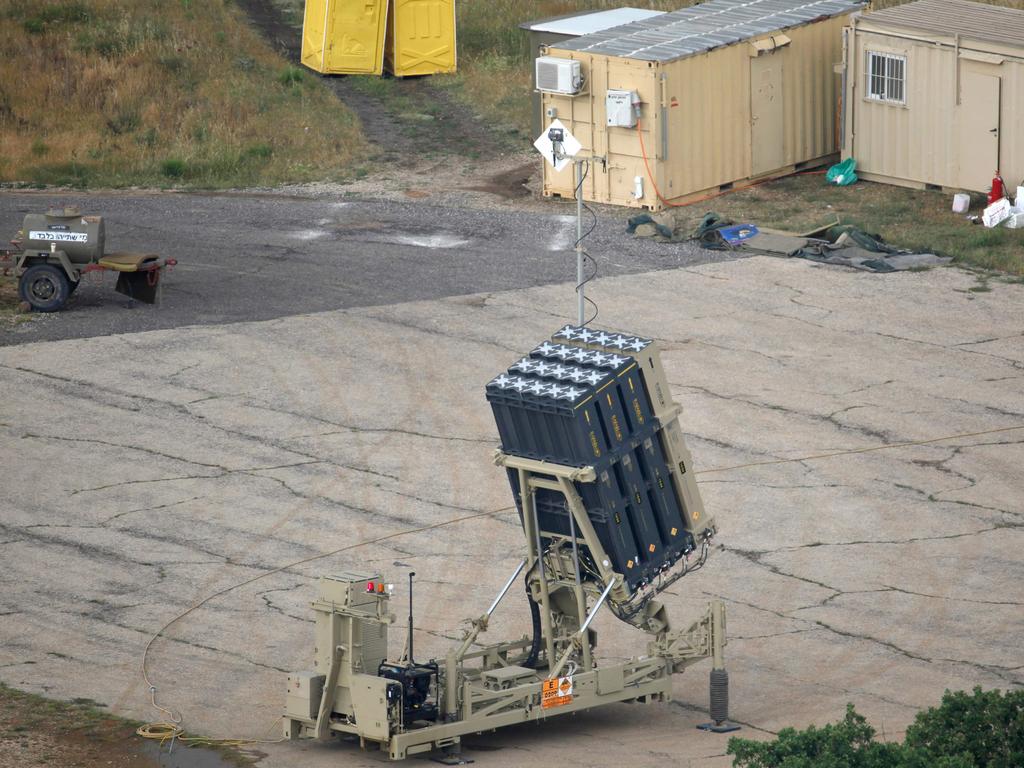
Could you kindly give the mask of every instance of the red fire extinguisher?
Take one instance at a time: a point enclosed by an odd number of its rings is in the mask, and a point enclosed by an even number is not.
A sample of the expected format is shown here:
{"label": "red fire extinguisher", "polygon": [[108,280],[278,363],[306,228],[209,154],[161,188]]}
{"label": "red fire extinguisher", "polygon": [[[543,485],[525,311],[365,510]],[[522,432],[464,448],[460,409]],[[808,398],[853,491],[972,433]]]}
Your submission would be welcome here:
{"label": "red fire extinguisher", "polygon": [[991,189],[988,196],[988,206],[1005,197],[1005,189],[1004,182],[997,170],[992,181]]}

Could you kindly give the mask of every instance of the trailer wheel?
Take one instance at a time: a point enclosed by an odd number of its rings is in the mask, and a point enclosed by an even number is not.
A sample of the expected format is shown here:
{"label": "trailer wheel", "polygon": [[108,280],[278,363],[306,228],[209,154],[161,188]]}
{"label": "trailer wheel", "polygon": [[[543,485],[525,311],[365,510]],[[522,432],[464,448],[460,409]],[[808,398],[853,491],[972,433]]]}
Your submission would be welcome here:
{"label": "trailer wheel", "polygon": [[70,288],[68,279],[60,268],[50,264],[38,264],[28,268],[22,275],[19,281],[19,294],[22,300],[28,303],[34,310],[42,312],[54,312],[59,310],[63,307],[70,295]]}

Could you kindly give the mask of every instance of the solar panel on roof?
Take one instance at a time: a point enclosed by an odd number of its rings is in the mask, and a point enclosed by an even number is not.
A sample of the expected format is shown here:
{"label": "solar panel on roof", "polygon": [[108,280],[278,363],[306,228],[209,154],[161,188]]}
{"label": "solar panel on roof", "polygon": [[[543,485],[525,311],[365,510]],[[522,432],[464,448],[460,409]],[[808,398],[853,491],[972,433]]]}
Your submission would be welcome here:
{"label": "solar panel on roof", "polygon": [[710,0],[705,3],[645,20],[623,25],[553,45],[553,49],[577,51],[650,61],[669,61],[823,18],[844,14],[863,6],[863,0]]}

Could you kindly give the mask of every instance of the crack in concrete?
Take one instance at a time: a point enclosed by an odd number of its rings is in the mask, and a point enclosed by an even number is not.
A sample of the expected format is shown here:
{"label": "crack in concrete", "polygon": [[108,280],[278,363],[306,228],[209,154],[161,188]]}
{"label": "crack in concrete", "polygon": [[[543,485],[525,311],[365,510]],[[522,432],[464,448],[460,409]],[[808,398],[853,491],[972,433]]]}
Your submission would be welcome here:
{"label": "crack in concrete", "polygon": [[223,473],[229,473],[233,471],[229,468],[218,464],[198,461],[184,458],[152,449],[143,447],[91,438],[80,438],[55,435],[45,435],[34,433],[24,433],[21,439],[30,439],[49,440],[76,443],[85,443],[140,452],[157,457],[195,466],[219,470]]}
{"label": "crack in concrete", "polygon": [[908,442],[889,433],[876,430],[866,426],[851,425],[834,418],[834,414],[826,415],[794,409],[789,407],[773,403],[769,403],[736,394],[726,395],[706,387],[691,384],[682,386],[686,389],[697,391],[713,399],[726,401],[730,403],[741,402],[755,407],[774,411],[820,423],[826,423],[841,431],[851,431],[880,441],[884,443],[900,443]]}
{"label": "crack in concrete", "polygon": [[[1008,674],[1022,668],[979,663],[963,659],[939,658],[930,658],[910,651],[892,642],[878,638],[868,634],[841,630],[819,619],[812,618],[806,619],[791,614],[820,607],[830,601],[847,594],[854,594],[858,592],[847,592],[818,581],[786,572],[771,564],[763,562],[761,558],[778,551],[789,551],[815,545],[811,544],[769,551],[755,552],[723,547],[724,550],[740,555],[752,563],[766,569],[775,574],[812,584],[835,593],[815,606],[800,607],[787,612],[781,612],[729,598],[720,598],[772,614],[784,619],[802,621],[812,623],[839,636],[873,643],[911,659],[930,664],[942,662],[966,666],[982,670],[1012,684],[1020,684],[1019,680]],[[953,538],[976,534],[958,534],[949,536],[927,538],[927,540]],[[866,544],[875,544],[879,542],[862,542]],[[917,540],[926,540],[925,536]]]}
{"label": "crack in concrete", "polygon": [[[711,342],[701,339],[693,339],[692,342],[700,345],[734,353],[749,354],[764,358],[776,365],[783,368],[787,366],[786,363],[771,355],[757,350],[729,346]],[[673,342],[669,340],[672,344],[681,342]],[[671,386],[678,386],[674,384]]]}
{"label": "crack in concrete", "polygon": [[[826,547],[837,547],[871,545],[901,545],[920,542],[945,540],[969,537],[991,532],[1006,527],[1017,527],[1012,525],[995,525],[974,531],[943,535],[911,537],[903,539],[895,539],[859,540],[836,542],[813,542],[768,550],[762,550],[755,552],[760,556],[764,556],[784,552],[788,552],[811,548]],[[733,552],[741,552],[741,550],[732,549]]]}
{"label": "crack in concrete", "polygon": [[304,581],[288,587],[272,588],[255,593],[271,611],[276,612],[285,617],[305,623],[315,623],[315,619],[311,619],[307,616],[298,616],[287,612],[272,602],[268,595],[280,592],[291,592],[297,589],[306,587],[307,585]]}
{"label": "crack in concrete", "polygon": [[[0,529],[9,532],[20,531],[25,538],[47,545],[75,550],[86,559],[108,565],[110,561],[126,563],[147,568],[157,568],[163,566],[175,564],[183,564],[194,565],[195,561],[155,562],[135,559],[128,556],[120,549],[111,547],[103,547],[41,534],[29,529],[59,527],[51,525],[41,524],[19,527],[0,522]],[[64,527],[95,528],[95,525],[64,526]]]}
{"label": "crack in concrete", "polygon": [[884,584],[885,590],[872,590],[880,592],[889,591],[913,596],[946,601],[962,602],[970,604],[974,604],[1000,606],[1013,606],[1015,607],[1024,606],[1024,602],[988,600],[979,598],[962,598],[918,592],[902,588]]}
{"label": "crack in concrete", "polygon": [[1024,332],[1022,332],[1009,335],[1010,336],[1000,336],[982,339],[980,340],[965,342],[961,342],[951,345],[955,347],[959,347],[975,345],[1007,340],[1016,339],[1024,337]]}
{"label": "crack in concrete", "polygon": [[216,474],[212,475],[183,475],[160,478],[137,480],[131,480],[85,488],[72,490],[70,494],[72,496],[82,493],[96,492],[131,485],[136,485],[169,482],[184,480],[217,479],[228,476],[224,474]]}
{"label": "crack in concrete", "polygon": [[[317,464],[331,464],[327,461],[318,459],[310,459],[305,461],[276,465],[247,468],[231,469],[217,465],[205,465],[209,467],[220,470],[217,474],[203,475],[184,475],[142,480],[131,480],[91,487],[71,490],[70,495],[73,496],[81,493],[94,492],[127,485],[163,482],[181,480],[218,479],[238,474],[251,474],[255,472],[267,471],[306,466]],[[85,442],[93,442],[151,453],[148,449],[93,440],[81,440]],[[79,439],[70,438],[50,437],[56,440],[79,441]],[[176,460],[188,462],[185,458]],[[198,466],[205,466],[199,462]]]}
{"label": "crack in concrete", "polygon": [[813,309],[825,312],[825,318],[834,314],[835,310],[827,307],[823,307],[806,302],[798,301],[798,298],[806,297],[806,292],[795,287],[776,280],[773,284],[777,287],[792,291],[795,295],[789,298],[789,302],[801,307]]}
{"label": "crack in concrete", "polygon": [[805,633],[821,631],[820,628],[810,628],[798,629],[760,635],[747,636],[739,635],[729,635],[728,640],[730,642],[747,640],[776,638],[782,636]]}
{"label": "crack in concrete", "polygon": [[103,526],[108,524],[113,521],[128,515],[133,514],[168,509],[177,506],[205,498],[202,495],[156,506],[129,510],[115,514],[99,522],[98,525]]}
{"label": "crack in concrete", "polygon": [[875,637],[871,635],[843,630],[837,628],[817,619],[811,619],[810,621],[839,636],[869,642],[881,646],[907,658],[929,664],[933,664],[942,662],[965,666],[985,671],[1009,683],[1016,684],[1021,682],[1005,673],[1016,671],[1022,667],[1005,667],[1000,665],[986,664],[963,659],[944,658],[938,657],[934,658],[923,656],[908,650],[892,642]]}
{"label": "crack in concrete", "polygon": [[440,336],[442,338],[459,342],[460,344],[475,343],[485,346],[495,347],[509,352],[517,356],[522,356],[522,350],[502,344],[496,341],[476,338],[466,335],[456,335],[436,329],[426,328],[407,321],[402,321],[392,317],[383,317],[376,314],[366,313],[365,317],[374,321],[415,331],[430,335]]}
{"label": "crack in concrete", "polygon": [[[757,566],[764,568],[774,574],[806,583],[833,592],[839,593],[841,591],[825,583],[786,572],[770,563],[763,562],[762,558],[781,550],[744,550],[723,545],[721,550],[735,554]],[[791,549],[797,549],[812,545],[800,545]]]}

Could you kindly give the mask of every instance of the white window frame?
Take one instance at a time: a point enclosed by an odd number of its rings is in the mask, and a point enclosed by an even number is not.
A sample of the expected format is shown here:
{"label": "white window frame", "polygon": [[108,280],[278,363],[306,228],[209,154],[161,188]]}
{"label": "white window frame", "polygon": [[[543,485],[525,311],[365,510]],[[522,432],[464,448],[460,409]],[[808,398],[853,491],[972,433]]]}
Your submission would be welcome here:
{"label": "white window frame", "polygon": [[[866,50],[865,77],[865,97],[871,101],[903,106],[907,104],[907,56],[881,51]],[[882,72],[876,72],[874,68],[875,64],[881,64]]]}

